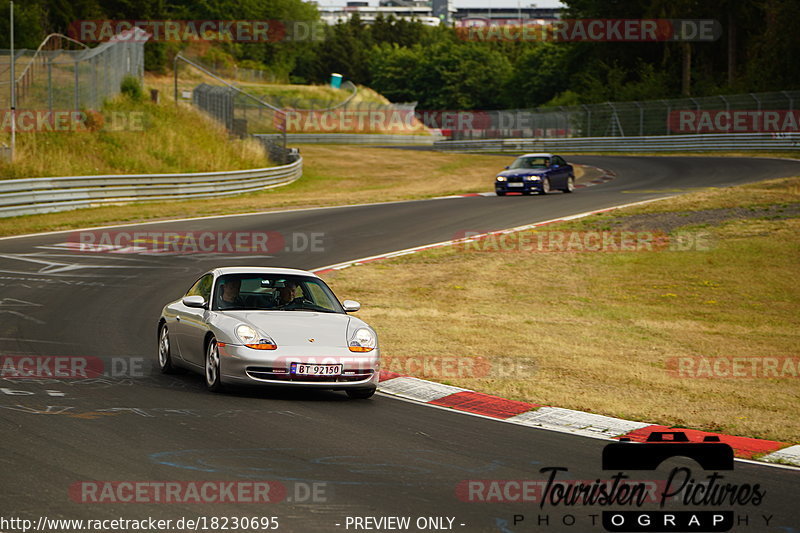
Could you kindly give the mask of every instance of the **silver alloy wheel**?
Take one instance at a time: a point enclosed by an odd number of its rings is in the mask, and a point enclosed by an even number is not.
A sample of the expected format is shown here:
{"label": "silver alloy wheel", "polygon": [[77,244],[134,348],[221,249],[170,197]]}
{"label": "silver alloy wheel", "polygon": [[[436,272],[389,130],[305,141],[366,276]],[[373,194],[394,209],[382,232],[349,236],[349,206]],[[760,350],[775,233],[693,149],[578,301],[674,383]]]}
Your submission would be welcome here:
{"label": "silver alloy wheel", "polygon": [[216,340],[212,338],[209,342],[207,351],[205,368],[206,382],[208,388],[213,390],[219,388],[219,370],[220,366],[219,351]]}
{"label": "silver alloy wheel", "polygon": [[542,194],[548,194],[550,191],[550,182],[549,178],[545,178],[542,184]]}
{"label": "silver alloy wheel", "polygon": [[170,349],[168,331],[166,324],[161,327],[159,338],[158,357],[159,365],[162,371],[168,368],[170,363],[169,359],[170,357]]}
{"label": "silver alloy wheel", "polygon": [[568,179],[567,186],[567,191],[570,192],[574,191],[575,186],[574,185],[574,179],[571,175]]}

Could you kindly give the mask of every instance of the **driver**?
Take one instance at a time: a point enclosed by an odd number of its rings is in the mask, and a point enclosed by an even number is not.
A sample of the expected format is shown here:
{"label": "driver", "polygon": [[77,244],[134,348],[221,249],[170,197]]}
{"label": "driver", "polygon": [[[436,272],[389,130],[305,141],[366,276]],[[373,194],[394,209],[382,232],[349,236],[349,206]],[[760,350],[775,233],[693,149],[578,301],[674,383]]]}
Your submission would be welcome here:
{"label": "driver", "polygon": [[297,283],[290,280],[285,280],[283,287],[278,288],[278,298],[277,305],[282,306],[287,305],[293,302],[297,298],[296,294],[297,290]]}
{"label": "driver", "polygon": [[241,280],[237,279],[229,279],[222,285],[221,304],[227,308],[232,307],[243,307],[245,303],[240,294]]}

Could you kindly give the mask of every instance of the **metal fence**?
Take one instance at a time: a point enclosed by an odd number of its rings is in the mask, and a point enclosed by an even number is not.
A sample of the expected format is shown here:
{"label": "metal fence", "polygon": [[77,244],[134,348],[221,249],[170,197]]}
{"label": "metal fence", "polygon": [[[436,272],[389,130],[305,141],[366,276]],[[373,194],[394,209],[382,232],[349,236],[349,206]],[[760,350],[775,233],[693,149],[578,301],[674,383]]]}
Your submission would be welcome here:
{"label": "metal fence", "polygon": [[0,181],[0,217],[5,217],[62,211],[80,208],[132,202],[163,201],[182,199],[222,197],[256,191],[287,184],[302,176],[302,159],[298,157],[294,162],[283,166],[250,170],[180,174],[121,175],[18,179]]}
{"label": "metal fence", "polygon": [[576,137],[622,137],[714,133],[799,132],[800,91],[774,92],[632,102],[609,102],[601,104],[478,112],[473,112],[472,122],[478,123],[479,127],[452,130],[447,133],[453,140],[516,137],[536,137],[553,138]]}
{"label": "metal fence", "polygon": [[747,151],[800,152],[800,134],[756,133],[747,134],[710,134],[655,136],[574,138],[518,138],[439,141],[433,144],[435,149],[451,151],[487,152],[563,152],[636,153],[701,152],[728,151]]}
{"label": "metal fence", "polygon": [[[437,141],[445,140],[441,135],[402,135],[380,134],[312,134],[286,134],[287,142],[294,144],[336,144],[359,145],[432,145]],[[277,134],[256,134],[253,136],[261,140],[268,140],[274,142],[278,142],[281,136]]]}
{"label": "metal fence", "polygon": [[[225,79],[225,72],[217,72],[210,66],[194,58],[190,59],[178,54],[175,63],[175,86],[176,100],[189,96],[194,104],[216,119],[234,133],[241,136],[255,134],[289,135],[305,133],[315,135],[340,133],[403,134],[428,134],[421,121],[414,119],[415,104],[393,104],[358,99],[358,87],[349,81],[344,82],[339,90],[323,86],[312,90],[312,96],[297,91],[271,92],[269,87],[244,87],[236,85]],[[181,72],[181,62],[205,75],[201,83],[195,82],[190,91],[185,91],[186,79],[193,79]]]}
{"label": "metal fence", "polygon": [[[122,80],[128,75],[142,80],[144,69],[144,44],[148,35],[142,29],[135,28],[93,48],[58,34],[49,35],[37,50],[15,50],[15,75],[17,110],[77,111],[89,109],[98,110],[105,100],[119,93]],[[9,50],[0,50],[0,109],[10,109],[10,77],[11,55]]]}

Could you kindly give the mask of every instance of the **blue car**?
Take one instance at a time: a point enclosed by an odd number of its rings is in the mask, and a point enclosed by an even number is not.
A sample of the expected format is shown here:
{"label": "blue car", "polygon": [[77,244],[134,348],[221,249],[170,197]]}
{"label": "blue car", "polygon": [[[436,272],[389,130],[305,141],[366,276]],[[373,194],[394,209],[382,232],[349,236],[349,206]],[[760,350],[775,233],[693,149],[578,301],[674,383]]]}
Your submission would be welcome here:
{"label": "blue car", "polygon": [[560,190],[566,193],[571,193],[574,189],[574,169],[560,156],[547,153],[523,154],[503,171],[498,174],[495,181],[495,191],[498,196],[503,196],[510,192],[518,192],[526,195],[535,192],[541,194],[547,194],[553,190]]}

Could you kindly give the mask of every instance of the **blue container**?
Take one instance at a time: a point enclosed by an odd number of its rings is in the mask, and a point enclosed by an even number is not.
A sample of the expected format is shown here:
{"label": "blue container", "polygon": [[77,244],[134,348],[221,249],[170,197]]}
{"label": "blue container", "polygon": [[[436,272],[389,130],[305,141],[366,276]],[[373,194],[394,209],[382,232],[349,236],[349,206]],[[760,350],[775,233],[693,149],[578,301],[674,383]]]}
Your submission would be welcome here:
{"label": "blue container", "polygon": [[343,77],[342,75],[337,73],[333,73],[332,75],[331,73],[331,79],[330,83],[331,87],[337,89],[341,88]]}

